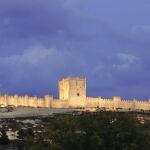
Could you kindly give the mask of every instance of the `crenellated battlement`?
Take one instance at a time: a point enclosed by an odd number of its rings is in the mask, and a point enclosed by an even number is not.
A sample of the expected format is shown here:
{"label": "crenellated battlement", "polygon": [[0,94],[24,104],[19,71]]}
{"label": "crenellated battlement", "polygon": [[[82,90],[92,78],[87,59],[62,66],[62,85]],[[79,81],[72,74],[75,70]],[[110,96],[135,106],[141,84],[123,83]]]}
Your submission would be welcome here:
{"label": "crenellated battlement", "polygon": [[50,107],[50,101],[53,99],[52,96],[48,96],[48,95],[43,98],[39,98],[35,96],[33,97],[27,95],[23,96],[13,95],[15,96],[4,95],[0,95],[0,106],[3,107],[12,106],[16,107],[20,106],[33,107]]}
{"label": "crenellated battlement", "polygon": [[91,97],[87,97],[86,94],[86,78],[72,77],[70,77],[60,80],[58,85],[59,91],[59,99],[53,99],[53,96],[49,95],[44,96],[46,97],[41,98],[34,96],[32,97],[28,95],[20,96],[16,94],[17,95],[12,96],[5,94],[0,95],[0,107],[6,107],[11,106],[16,107],[20,106],[31,107],[39,107],[58,108],[102,108],[110,110],[116,110],[121,109],[128,110],[132,110],[136,111],[141,110],[150,110],[150,99],[146,101],[134,99],[131,100],[123,99],[119,96],[114,96],[112,99],[108,98],[96,97],[98,98]]}

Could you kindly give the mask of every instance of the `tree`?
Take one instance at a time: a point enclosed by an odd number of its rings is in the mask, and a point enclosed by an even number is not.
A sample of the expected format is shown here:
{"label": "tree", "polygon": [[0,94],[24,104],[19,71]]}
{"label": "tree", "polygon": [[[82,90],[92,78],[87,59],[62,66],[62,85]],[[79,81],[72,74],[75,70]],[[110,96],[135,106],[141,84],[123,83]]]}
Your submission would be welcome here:
{"label": "tree", "polygon": [[26,136],[25,141],[27,144],[29,150],[39,149],[46,150],[77,150],[75,149],[82,150],[121,150],[149,150],[150,146],[150,135],[148,131],[150,129],[148,121],[143,124],[138,120],[136,114],[128,113],[122,113],[108,112],[100,111],[102,112],[88,113],[84,113],[80,115],[62,115],[56,116],[45,121],[46,123],[41,133],[38,133],[33,137]]}
{"label": "tree", "polygon": [[10,141],[9,140],[5,130],[3,129],[1,129],[1,135],[0,140],[0,144],[5,145],[9,144]]}

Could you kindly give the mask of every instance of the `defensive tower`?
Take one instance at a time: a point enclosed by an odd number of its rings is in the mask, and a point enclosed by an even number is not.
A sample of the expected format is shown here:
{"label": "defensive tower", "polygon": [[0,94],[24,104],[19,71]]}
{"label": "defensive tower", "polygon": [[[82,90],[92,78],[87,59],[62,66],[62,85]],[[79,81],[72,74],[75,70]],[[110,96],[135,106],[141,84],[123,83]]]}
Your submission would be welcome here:
{"label": "defensive tower", "polygon": [[79,98],[86,97],[86,80],[85,78],[73,77],[69,77],[64,79],[63,78],[60,82],[59,80],[59,99],[68,100],[66,99],[75,98]]}

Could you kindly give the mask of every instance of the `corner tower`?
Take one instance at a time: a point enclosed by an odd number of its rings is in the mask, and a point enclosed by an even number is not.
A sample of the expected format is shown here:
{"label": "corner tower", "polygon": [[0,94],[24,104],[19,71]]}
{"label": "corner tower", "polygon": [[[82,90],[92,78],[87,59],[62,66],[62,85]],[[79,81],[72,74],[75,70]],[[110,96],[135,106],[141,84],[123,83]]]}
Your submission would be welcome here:
{"label": "corner tower", "polygon": [[60,81],[59,82],[59,99],[69,99],[74,97],[77,98],[82,97],[86,97],[86,78],[73,77],[70,77],[63,79]]}

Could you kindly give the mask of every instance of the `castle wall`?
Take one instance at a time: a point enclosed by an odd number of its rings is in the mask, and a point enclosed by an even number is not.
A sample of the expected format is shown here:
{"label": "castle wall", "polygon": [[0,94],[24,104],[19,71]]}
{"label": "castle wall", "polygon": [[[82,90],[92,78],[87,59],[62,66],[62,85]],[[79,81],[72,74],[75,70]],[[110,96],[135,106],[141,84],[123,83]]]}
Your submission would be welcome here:
{"label": "castle wall", "polygon": [[44,106],[48,108],[52,107],[53,96],[47,95],[44,97]]}
{"label": "castle wall", "polygon": [[135,108],[135,102],[134,102],[130,100],[123,100],[121,101],[120,102],[120,107],[119,108],[125,109],[129,109],[134,110]]}
{"label": "castle wall", "polygon": [[85,107],[86,99],[85,97],[72,97],[68,100],[69,102],[69,107],[72,108],[84,108]]}
{"label": "castle wall", "polygon": [[44,102],[44,100],[42,99],[38,99],[35,104],[38,106],[36,107],[45,107]]}
{"label": "castle wall", "polygon": [[14,96],[4,95],[0,95],[0,106],[2,107],[13,106],[17,107],[20,106],[35,107],[49,107],[50,109],[51,105],[51,100],[54,99],[50,96],[45,96],[44,98],[30,97],[26,95],[24,96],[20,96],[16,95]]}
{"label": "castle wall", "polygon": [[75,78],[71,78],[69,81],[69,99],[72,98],[81,98],[81,99],[86,97],[86,81],[83,77],[83,79]]}
{"label": "castle wall", "polygon": [[7,97],[6,99],[7,101],[7,105],[10,106],[18,106],[16,105],[17,103],[17,98],[13,96],[8,97],[10,98]]}
{"label": "castle wall", "polygon": [[114,101],[111,99],[105,99],[99,98],[99,108],[103,108],[113,110],[115,106],[114,105]]}
{"label": "castle wall", "polygon": [[5,106],[4,107],[7,106],[7,95],[0,95],[0,106],[3,106],[1,107]]}
{"label": "castle wall", "polygon": [[17,106],[37,107],[57,108],[103,108],[107,110],[116,110],[120,109],[129,110],[150,110],[150,99],[149,101],[135,100],[136,99],[130,100],[125,100],[118,96],[115,96],[111,99],[107,99],[99,97],[97,98],[90,97],[86,97],[86,79],[84,78],[80,78],[76,77],[76,78],[69,77],[64,79],[59,82],[59,99],[54,100],[52,96],[48,95],[47,94],[44,98],[32,97],[31,97],[27,95],[23,96],[13,95],[15,96],[10,96],[6,94],[2,95],[0,95],[0,106],[3,107],[12,106],[19,107]]}
{"label": "castle wall", "polygon": [[69,107],[68,102],[67,100],[62,100],[56,99],[51,102],[51,107],[54,108],[68,108]]}
{"label": "castle wall", "polygon": [[63,80],[59,82],[59,99],[68,99],[69,95],[69,89],[70,85],[69,87],[69,81],[67,80]]}
{"label": "castle wall", "polygon": [[133,100],[122,100],[121,97],[117,96],[114,96],[113,99],[96,98],[88,97],[86,99],[85,108],[103,108],[111,110],[121,109],[130,110],[150,110],[150,103],[149,101]]}
{"label": "castle wall", "polygon": [[150,110],[150,102],[146,101],[137,100],[133,99],[135,100],[121,100],[120,103],[120,108],[124,109],[139,110]]}
{"label": "castle wall", "polygon": [[135,101],[135,109],[138,110],[142,109],[141,110],[143,109],[144,110],[150,110],[150,102],[148,101],[144,102],[146,101]]}
{"label": "castle wall", "polygon": [[18,106],[37,107],[59,108],[103,108],[111,110],[121,109],[130,110],[150,110],[150,101],[135,100],[122,100],[121,97],[116,96],[111,99],[98,98],[86,97],[88,98],[82,97],[72,97],[69,99],[62,100],[58,99],[55,99],[54,101],[53,97],[48,95],[43,98],[34,97],[30,97],[26,95],[24,96],[20,96],[16,95],[12,96],[6,95],[0,95],[0,106],[2,107],[13,106],[17,107]]}
{"label": "castle wall", "polygon": [[99,98],[96,98],[88,97],[87,96],[86,101],[85,107],[88,108],[95,108],[99,107]]}
{"label": "castle wall", "polygon": [[86,106],[84,107],[91,108],[101,108],[110,109],[114,109],[114,101],[111,99],[107,99],[97,98],[87,97],[86,102]]}

